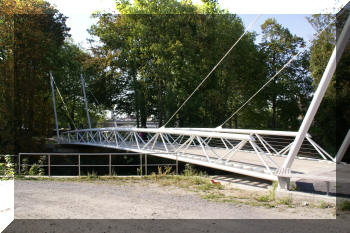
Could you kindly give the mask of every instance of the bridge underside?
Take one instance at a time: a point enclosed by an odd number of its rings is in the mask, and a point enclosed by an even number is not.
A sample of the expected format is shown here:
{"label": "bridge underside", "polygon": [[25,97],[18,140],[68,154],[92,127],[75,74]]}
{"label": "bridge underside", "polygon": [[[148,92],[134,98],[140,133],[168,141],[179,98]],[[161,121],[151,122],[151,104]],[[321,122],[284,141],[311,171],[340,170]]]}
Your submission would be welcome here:
{"label": "bridge underside", "polygon": [[[295,132],[251,130],[200,129],[162,128],[153,129],[131,128],[107,128],[76,130],[65,132],[58,141],[62,144],[81,145],[85,145],[109,148],[141,153],[203,166],[273,181],[277,181],[280,174],[280,170],[295,136]],[[322,177],[322,180],[335,181],[336,167],[334,160],[331,156],[312,140],[310,135],[308,135],[298,156],[294,161],[286,176],[293,178],[303,178]]]}

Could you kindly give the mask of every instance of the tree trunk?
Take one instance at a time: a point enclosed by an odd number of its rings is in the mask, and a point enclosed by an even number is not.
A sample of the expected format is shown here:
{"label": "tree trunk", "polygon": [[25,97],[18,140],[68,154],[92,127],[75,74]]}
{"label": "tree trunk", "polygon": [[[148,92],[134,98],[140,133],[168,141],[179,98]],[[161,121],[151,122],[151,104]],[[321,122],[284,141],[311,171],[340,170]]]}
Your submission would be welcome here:
{"label": "tree trunk", "polygon": [[276,127],[276,101],[277,103],[275,95],[272,99],[272,128],[275,129]]}

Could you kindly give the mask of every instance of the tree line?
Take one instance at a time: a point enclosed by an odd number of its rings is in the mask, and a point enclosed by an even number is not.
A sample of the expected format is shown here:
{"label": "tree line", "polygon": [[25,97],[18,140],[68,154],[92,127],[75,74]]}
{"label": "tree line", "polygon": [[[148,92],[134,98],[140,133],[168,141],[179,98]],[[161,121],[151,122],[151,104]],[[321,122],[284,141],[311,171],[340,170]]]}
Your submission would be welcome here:
{"label": "tree line", "polygon": [[[220,8],[216,0],[202,0],[200,4],[194,4],[190,1],[145,1],[136,0],[132,2],[123,0],[116,1],[116,8],[121,14],[113,14],[97,12],[92,15],[98,21],[88,30],[92,37],[88,52],[71,41],[65,16],[47,2],[39,0],[18,1],[2,0],[0,7],[0,67],[2,75],[0,89],[0,143],[1,153],[36,150],[32,145],[42,145],[45,139],[52,134],[54,124],[48,71],[52,71],[56,84],[62,95],[65,105],[56,93],[56,98],[60,127],[79,128],[87,127],[81,91],[80,74],[85,76],[91,118],[94,126],[104,120],[104,110],[109,109],[115,113],[132,115],[136,118],[138,127],[146,127],[147,118],[153,117],[162,127],[245,30],[241,17]],[[304,39],[295,35],[271,17],[261,25],[262,39],[257,44],[255,32],[248,32],[167,126],[186,127],[215,127],[221,124],[298,52],[306,45]],[[286,130],[297,130],[306,111],[335,43],[337,24],[332,24],[313,44],[311,48],[299,56],[241,111],[226,123],[224,127]],[[344,134],[344,127],[336,128],[336,111],[347,112],[337,108],[336,103],[348,104],[349,98],[346,92],[350,82],[345,79],[347,68],[336,75],[311,129],[314,137],[321,140],[321,144],[334,153],[339,143],[335,138]],[[314,15],[307,19],[317,32],[323,29],[332,19],[333,15]],[[343,57],[340,66],[347,67],[349,59]],[[344,116],[341,121],[349,128],[349,121]]]}

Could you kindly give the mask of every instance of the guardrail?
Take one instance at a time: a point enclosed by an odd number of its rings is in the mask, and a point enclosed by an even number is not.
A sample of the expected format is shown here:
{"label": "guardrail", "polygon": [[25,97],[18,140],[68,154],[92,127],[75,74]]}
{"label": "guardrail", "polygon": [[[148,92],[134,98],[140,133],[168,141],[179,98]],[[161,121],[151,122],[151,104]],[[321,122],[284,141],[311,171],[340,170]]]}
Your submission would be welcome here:
{"label": "guardrail", "polygon": [[[35,165],[39,167],[47,167],[47,172],[48,176],[51,176],[51,169],[54,167],[78,167],[78,176],[82,176],[81,169],[83,167],[108,167],[108,175],[112,177],[112,168],[117,167],[140,167],[140,175],[143,176],[143,170],[145,171],[145,175],[148,175],[148,167],[169,166],[176,166],[176,174],[178,174],[178,160],[176,160],[176,163],[155,163],[149,164],[147,159],[148,155],[152,155],[152,153],[146,153],[148,154],[140,153],[132,153],[127,153],[20,153],[17,155],[11,155],[11,157],[17,157],[17,161],[13,162],[18,165],[17,170],[15,167],[15,172],[21,176],[21,161],[24,157],[33,156],[46,156],[47,160],[47,164],[35,164]],[[124,155],[131,156],[139,156],[139,164],[112,164],[112,157],[115,156],[126,156]],[[81,164],[81,156],[108,156],[108,164]],[[78,164],[52,164],[52,156],[77,156]],[[29,167],[33,166],[34,164],[26,164]],[[5,155],[0,155],[0,158],[7,156]]]}

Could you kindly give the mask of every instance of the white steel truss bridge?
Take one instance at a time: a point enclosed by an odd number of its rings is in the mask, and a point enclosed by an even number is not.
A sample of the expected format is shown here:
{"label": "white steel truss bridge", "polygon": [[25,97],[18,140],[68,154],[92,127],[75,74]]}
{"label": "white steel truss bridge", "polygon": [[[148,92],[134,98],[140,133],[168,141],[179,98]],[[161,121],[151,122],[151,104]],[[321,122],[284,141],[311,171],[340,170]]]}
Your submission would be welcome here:
{"label": "white steel truss bridge", "polygon": [[[90,121],[83,76],[81,76],[85,105],[89,127],[88,129],[73,130],[59,134],[52,74],[50,73],[58,143],[62,144],[85,145],[110,148],[153,155],[165,158],[203,166],[273,181],[278,180],[280,187],[288,189],[291,178],[306,178],[326,180],[326,182],[335,181],[336,177],[336,168],[335,164],[340,162],[350,142],[350,132],[344,141],[336,157],[331,156],[314,141],[308,131],[333,75],[337,63],[350,39],[350,17],[348,17],[319,84],[298,132],[237,129],[224,129],[220,126],[216,128],[165,128],[168,122],[178,113],[181,108],[192,96],[238,42],[247,31],[243,34],[184,102],[163,127],[159,128],[130,128],[122,127],[100,128],[92,128]],[[238,109],[229,119],[241,109],[253,98],[289,64],[296,57],[303,51],[299,51],[294,57]]]}
{"label": "white steel truss bridge", "polygon": [[110,128],[102,128],[75,130],[69,131],[62,133],[59,139],[59,143],[63,144],[84,145],[95,146],[142,153],[165,158],[222,170],[255,177],[273,181],[277,181],[280,175],[287,172],[288,176],[319,175],[320,171],[323,173],[335,169],[335,165],[334,158],[323,149],[307,134],[298,156],[295,159],[291,168],[286,171],[282,167],[293,142],[298,132],[257,130],[234,129],[190,128],[135,128],[114,127]]}

